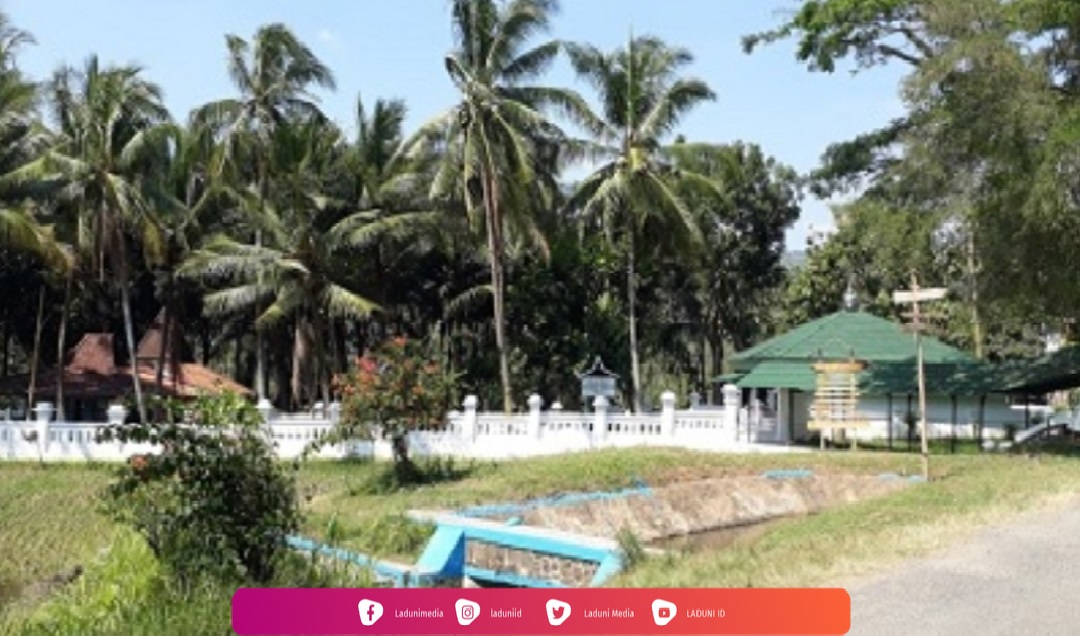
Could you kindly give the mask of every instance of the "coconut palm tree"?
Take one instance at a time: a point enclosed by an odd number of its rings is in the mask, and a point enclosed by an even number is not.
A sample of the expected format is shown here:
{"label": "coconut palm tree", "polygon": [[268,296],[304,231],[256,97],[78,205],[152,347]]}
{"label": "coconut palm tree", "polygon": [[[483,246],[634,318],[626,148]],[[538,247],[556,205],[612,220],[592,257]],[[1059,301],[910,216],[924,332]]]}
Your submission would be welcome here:
{"label": "coconut palm tree", "polygon": [[543,112],[553,106],[586,122],[589,112],[583,100],[571,91],[528,84],[545,72],[561,50],[558,41],[549,41],[530,48],[532,36],[549,30],[551,17],[559,6],[554,0],[513,0],[505,4],[490,0],[452,0],[452,14],[455,48],[444,60],[447,73],[462,97],[459,103],[419,129],[403,147],[404,154],[437,151],[444,159],[432,182],[430,197],[432,201],[463,200],[470,219],[484,222],[490,271],[495,334],[504,409],[513,409],[505,319],[505,257],[509,231],[542,244],[532,212],[551,204],[551,189],[537,186],[550,183],[550,151],[564,135]]}
{"label": "coconut palm tree", "polygon": [[[103,282],[109,269],[120,292],[126,343],[130,358],[134,391],[140,420],[145,421],[145,407],[138,377],[130,294],[131,262],[137,238],[149,260],[158,256],[163,241],[143,192],[146,180],[167,163],[171,138],[177,133],[163,104],[160,88],[142,77],[139,67],[115,66],[102,68],[95,55],[80,69],[61,67],[49,83],[50,101],[59,130],[54,144],[38,159],[18,171],[21,179],[46,181],[57,185],[57,209],[72,211],[73,218],[67,223],[74,255]],[[66,322],[75,267],[67,280],[62,325]],[[62,339],[59,366],[64,364]],[[62,402],[62,394],[58,396],[58,407]]]}
{"label": "coconut palm tree", "polygon": [[20,179],[16,170],[35,158],[47,147],[49,140],[48,132],[38,119],[36,109],[38,94],[37,86],[22,74],[16,64],[18,51],[25,45],[34,43],[33,37],[27,32],[13,26],[6,14],[0,12],[0,246],[35,252],[49,263],[64,267],[65,259],[49,228],[42,226],[36,212],[41,207],[42,195],[41,184]]}
{"label": "coconut palm tree", "polygon": [[700,238],[700,232],[691,210],[684,204],[675,188],[675,183],[693,184],[723,196],[709,179],[688,172],[676,170],[663,151],[665,138],[671,134],[683,116],[701,103],[715,99],[713,91],[702,80],[679,77],[679,72],[693,60],[692,55],[684,49],[671,47],[655,37],[631,37],[626,46],[611,53],[605,53],[588,44],[568,44],[567,52],[574,69],[597,92],[603,126],[595,138],[594,155],[604,162],[576,187],[567,204],[570,209],[599,219],[609,236],[618,236],[626,259],[628,318],[634,408],[640,411],[642,402],[641,370],[637,326],[637,262],[643,241],[676,233],[691,238]]}
{"label": "coconut palm tree", "polygon": [[[259,212],[267,208],[272,178],[269,157],[275,131],[296,116],[308,117],[319,114],[318,99],[310,91],[316,87],[335,89],[335,81],[331,71],[314,53],[283,24],[275,23],[258,28],[251,43],[235,35],[227,35],[228,70],[239,95],[205,104],[193,113],[193,123],[198,126],[208,126],[222,141],[216,173],[228,172],[234,180],[253,186],[257,196],[255,203]],[[256,327],[256,393],[261,400],[266,394],[266,351],[261,330]],[[254,226],[256,248],[262,243],[263,229],[257,221]],[[257,304],[255,310],[257,315],[263,311]]]}
{"label": "coconut palm tree", "polygon": [[291,325],[293,334],[292,402],[296,405],[320,390],[327,399],[329,374],[324,364],[324,345],[332,339],[334,321],[367,317],[378,306],[346,286],[349,272],[342,259],[385,235],[400,235],[432,222],[430,213],[408,213],[386,216],[377,211],[355,211],[342,217],[338,212],[344,203],[327,196],[335,169],[333,162],[345,160],[345,145],[340,132],[322,118],[315,116],[275,129],[268,166],[276,177],[267,192],[260,222],[264,231],[263,244],[249,245],[222,234],[214,237],[184,263],[177,275],[202,279],[219,289],[205,297],[207,311],[222,314],[242,308],[265,307],[257,317],[260,329],[282,324]]}

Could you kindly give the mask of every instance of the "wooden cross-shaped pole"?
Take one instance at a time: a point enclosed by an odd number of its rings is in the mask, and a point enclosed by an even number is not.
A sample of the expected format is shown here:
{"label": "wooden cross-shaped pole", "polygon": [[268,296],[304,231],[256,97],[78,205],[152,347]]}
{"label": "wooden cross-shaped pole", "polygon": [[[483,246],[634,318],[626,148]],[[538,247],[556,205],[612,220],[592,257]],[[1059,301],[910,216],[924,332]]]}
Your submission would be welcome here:
{"label": "wooden cross-shaped pole", "polygon": [[943,288],[920,289],[917,274],[912,271],[911,280],[911,290],[894,291],[893,298],[895,304],[912,304],[912,324],[916,344],[917,366],[917,379],[919,398],[922,469],[924,481],[930,480],[926,414],[926,395],[924,361],[922,337],[922,324],[919,303],[940,300],[946,297],[948,291]]}

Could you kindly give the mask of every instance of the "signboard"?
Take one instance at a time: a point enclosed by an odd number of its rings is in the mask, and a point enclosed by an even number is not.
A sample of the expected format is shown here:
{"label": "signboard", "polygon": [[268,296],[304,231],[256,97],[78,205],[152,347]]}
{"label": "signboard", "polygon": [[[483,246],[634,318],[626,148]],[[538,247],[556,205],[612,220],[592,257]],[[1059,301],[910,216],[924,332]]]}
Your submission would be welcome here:
{"label": "signboard", "polygon": [[867,427],[870,423],[858,411],[859,395],[857,375],[867,367],[866,362],[853,360],[851,361],[823,362],[813,365],[816,376],[817,385],[810,411],[808,430],[850,429]]}
{"label": "signboard", "polygon": [[916,302],[925,302],[939,300],[946,298],[948,290],[944,288],[929,288],[916,291],[895,291],[893,294],[893,301],[897,304],[904,304]]}
{"label": "signboard", "polygon": [[583,397],[592,397],[601,396],[609,398],[616,395],[616,383],[618,376],[605,368],[601,359],[597,357],[592,368],[588,371],[580,375]]}
{"label": "signboard", "polygon": [[582,395],[587,397],[594,396],[614,397],[616,391],[616,379],[613,377],[601,377],[585,376],[581,378],[582,386]]}

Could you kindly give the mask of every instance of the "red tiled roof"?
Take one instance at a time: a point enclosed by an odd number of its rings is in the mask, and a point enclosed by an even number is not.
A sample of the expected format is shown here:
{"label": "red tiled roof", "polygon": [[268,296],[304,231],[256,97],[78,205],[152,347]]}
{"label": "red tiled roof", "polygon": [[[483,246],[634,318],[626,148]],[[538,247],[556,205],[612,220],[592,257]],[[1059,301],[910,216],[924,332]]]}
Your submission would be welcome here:
{"label": "red tiled roof", "polygon": [[[175,375],[165,374],[160,392],[164,394],[179,397],[193,397],[205,393],[218,393],[229,391],[243,395],[252,395],[252,391],[246,387],[223,375],[217,373],[199,364],[193,363],[179,363],[179,373]],[[141,384],[156,392],[159,390],[156,384],[156,369],[149,365],[141,364],[139,368],[139,376]],[[129,378],[129,368],[124,368],[121,372]]]}
{"label": "red tiled roof", "polygon": [[110,375],[116,372],[112,334],[100,333],[90,333],[84,335],[72,350],[71,361],[67,364],[66,369],[73,372],[90,372],[105,375]]}
{"label": "red tiled roof", "polygon": [[[164,345],[163,331],[166,312],[163,308],[137,345],[136,356],[138,360],[157,360]],[[169,355],[180,337],[180,326],[176,320],[170,326],[170,346],[166,348],[166,362],[169,358]]]}
{"label": "red tiled roof", "polygon": [[[133,394],[130,366],[120,368],[115,364],[112,334],[92,333],[84,335],[73,349],[63,374],[65,395],[71,397],[110,398]],[[166,360],[167,370],[160,392],[156,384],[156,370],[152,364],[148,364],[146,358],[156,362],[162,339],[158,328],[163,312],[140,342],[137,355],[140,359],[138,375],[141,383],[147,391],[180,397],[193,397],[203,393],[215,393],[230,391],[243,395],[251,395],[252,391],[231,379],[199,364],[184,362],[172,369]],[[0,379],[0,395],[26,395],[29,385],[29,373]],[[36,394],[42,396],[55,396],[57,381],[55,369],[39,373],[35,385]]]}

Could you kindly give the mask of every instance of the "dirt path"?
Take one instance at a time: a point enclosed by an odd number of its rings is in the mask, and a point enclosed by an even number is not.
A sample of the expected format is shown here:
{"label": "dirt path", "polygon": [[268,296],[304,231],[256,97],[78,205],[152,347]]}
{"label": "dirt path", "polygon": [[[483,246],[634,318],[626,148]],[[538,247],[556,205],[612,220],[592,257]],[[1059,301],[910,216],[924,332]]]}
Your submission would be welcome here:
{"label": "dirt path", "polygon": [[916,560],[875,577],[847,584],[852,600],[851,635],[862,636],[923,636],[1074,635],[1080,630],[1080,495],[1053,507],[1025,515],[1008,523],[978,531],[962,544],[928,558]]}

